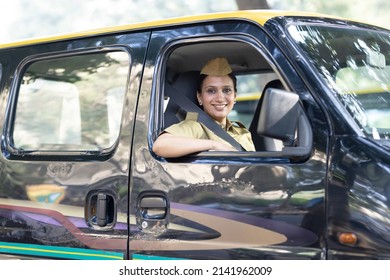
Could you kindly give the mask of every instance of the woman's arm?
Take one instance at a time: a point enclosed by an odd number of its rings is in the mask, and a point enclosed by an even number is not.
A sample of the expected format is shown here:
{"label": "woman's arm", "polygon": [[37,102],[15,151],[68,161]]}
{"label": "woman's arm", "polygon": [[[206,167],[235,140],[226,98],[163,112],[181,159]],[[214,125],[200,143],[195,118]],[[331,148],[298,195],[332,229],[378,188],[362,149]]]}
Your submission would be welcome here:
{"label": "woman's arm", "polygon": [[233,147],[213,140],[203,139],[196,139],[188,137],[179,136],[175,136],[169,133],[162,133],[156,140],[153,145],[153,152],[162,157],[167,157],[165,158],[174,157],[179,157],[190,154],[198,152],[213,150],[226,151],[236,151]]}

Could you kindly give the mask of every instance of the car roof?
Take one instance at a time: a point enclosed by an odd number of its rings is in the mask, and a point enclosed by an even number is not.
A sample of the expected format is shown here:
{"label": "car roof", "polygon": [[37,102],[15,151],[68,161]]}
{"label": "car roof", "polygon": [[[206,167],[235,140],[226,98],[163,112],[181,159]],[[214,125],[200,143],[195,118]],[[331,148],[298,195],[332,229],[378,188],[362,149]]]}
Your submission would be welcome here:
{"label": "car roof", "polygon": [[[241,19],[255,22],[263,26],[270,18],[281,16],[321,16],[320,14],[314,13],[292,11],[274,10],[241,10],[239,11],[212,13],[189,16],[180,17],[136,23],[131,24],[114,26],[96,29],[82,31],[63,34],[59,34],[50,36],[34,38],[8,43],[0,44],[0,49],[30,45],[35,44],[46,43],[54,41],[59,41],[80,38],[90,36],[110,34],[119,32],[152,29],[170,26],[174,26],[202,22],[231,19]],[[327,15],[327,17],[334,18],[335,17]]]}

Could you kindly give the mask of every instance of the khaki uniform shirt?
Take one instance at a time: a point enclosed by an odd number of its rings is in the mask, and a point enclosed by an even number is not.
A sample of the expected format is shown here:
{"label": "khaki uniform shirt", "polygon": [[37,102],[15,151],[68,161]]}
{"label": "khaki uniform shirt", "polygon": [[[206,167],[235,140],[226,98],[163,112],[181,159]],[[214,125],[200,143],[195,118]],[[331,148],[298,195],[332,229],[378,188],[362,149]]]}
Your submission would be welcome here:
{"label": "khaki uniform shirt", "polygon": [[[164,130],[164,131],[176,136],[181,136],[194,138],[199,139],[208,139],[218,141],[230,145],[230,144],[215,134],[203,124],[197,121],[197,113],[187,113],[186,119],[179,123],[172,125]],[[247,151],[256,151],[252,140],[251,133],[246,129],[244,125],[238,122],[230,122],[228,119],[226,127],[222,127],[224,126],[218,122],[217,123],[223,128]]]}

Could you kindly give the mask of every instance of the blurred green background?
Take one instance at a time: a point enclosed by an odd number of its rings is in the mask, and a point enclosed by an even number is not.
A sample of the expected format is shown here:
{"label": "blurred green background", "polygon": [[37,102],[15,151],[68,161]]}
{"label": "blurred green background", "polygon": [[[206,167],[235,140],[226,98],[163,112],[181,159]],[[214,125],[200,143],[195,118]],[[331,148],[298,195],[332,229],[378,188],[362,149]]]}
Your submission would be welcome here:
{"label": "blurred green background", "polygon": [[390,23],[387,16],[390,11],[390,0],[372,0],[368,1],[356,0],[259,0],[82,0],[53,0],[49,1],[35,0],[13,0],[11,1],[1,1],[0,6],[1,15],[0,20],[1,25],[0,32],[0,43],[31,38],[90,29],[165,18],[213,12],[229,11],[241,9],[264,8],[316,12],[334,15],[378,25],[390,29]]}

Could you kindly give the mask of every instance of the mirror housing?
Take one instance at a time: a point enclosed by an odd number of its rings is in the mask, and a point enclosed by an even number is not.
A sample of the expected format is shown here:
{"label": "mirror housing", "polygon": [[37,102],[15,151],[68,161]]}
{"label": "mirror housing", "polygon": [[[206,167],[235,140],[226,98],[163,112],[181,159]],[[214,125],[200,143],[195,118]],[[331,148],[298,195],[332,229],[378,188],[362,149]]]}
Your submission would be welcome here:
{"label": "mirror housing", "polygon": [[307,156],[311,153],[313,142],[312,130],[308,118],[304,112],[298,95],[294,93],[279,89],[269,88],[263,93],[261,107],[261,109],[257,129],[257,133],[262,136],[277,139],[283,141],[284,146],[282,152],[283,156]]}
{"label": "mirror housing", "polygon": [[299,99],[298,95],[283,90],[270,88],[264,92],[257,131],[260,135],[277,139],[282,140],[285,146],[291,146],[295,138],[296,128],[298,120],[299,104]]}

